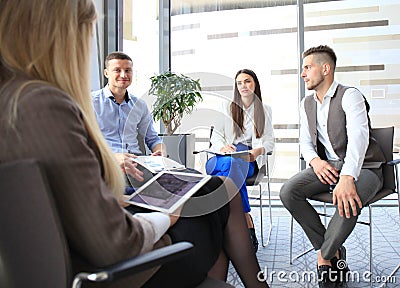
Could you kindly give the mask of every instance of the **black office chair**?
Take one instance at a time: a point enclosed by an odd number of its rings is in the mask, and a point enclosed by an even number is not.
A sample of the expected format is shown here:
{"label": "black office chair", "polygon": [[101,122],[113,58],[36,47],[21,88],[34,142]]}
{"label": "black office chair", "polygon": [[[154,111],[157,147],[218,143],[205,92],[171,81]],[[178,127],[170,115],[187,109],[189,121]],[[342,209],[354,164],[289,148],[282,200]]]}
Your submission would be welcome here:
{"label": "black office chair", "polygon": [[[83,282],[108,282],[115,281],[129,275],[135,274],[177,259],[189,253],[193,245],[187,242],[181,242],[152,251],[105,268],[102,267],[93,271],[79,273],[74,277],[71,272],[69,251],[59,217],[51,196],[45,175],[38,162],[34,160],[22,160],[17,162],[0,164],[0,189],[2,198],[0,202],[0,287],[14,288],[31,287],[51,288],[58,287],[80,287]],[[233,287],[225,283],[208,278],[198,287]]]}
{"label": "black office chair", "polygon": [[[400,163],[400,159],[393,160],[393,141],[394,127],[388,127],[386,128],[378,128],[372,129],[372,135],[378,142],[385,156],[387,162],[383,164],[382,168],[384,181],[383,187],[364,207],[368,207],[369,215],[368,221],[358,221],[357,223],[369,226],[369,234],[370,238],[369,247],[370,257],[369,257],[371,281],[370,283],[372,288],[372,270],[373,260],[372,249],[373,245],[372,236],[372,204],[392,194],[396,194],[398,203],[397,204],[399,208],[399,218],[400,216],[400,206],[399,183],[398,164]],[[313,196],[309,199],[324,203],[324,209],[326,204],[333,204],[332,194],[328,192],[324,192]],[[290,239],[290,265],[295,260],[299,258],[313,250],[313,248],[303,252],[293,258],[293,217],[291,218]],[[400,267],[400,263],[387,278],[390,279]],[[319,213],[320,216],[327,217],[332,217],[332,215],[327,214],[325,208],[323,213]]]}

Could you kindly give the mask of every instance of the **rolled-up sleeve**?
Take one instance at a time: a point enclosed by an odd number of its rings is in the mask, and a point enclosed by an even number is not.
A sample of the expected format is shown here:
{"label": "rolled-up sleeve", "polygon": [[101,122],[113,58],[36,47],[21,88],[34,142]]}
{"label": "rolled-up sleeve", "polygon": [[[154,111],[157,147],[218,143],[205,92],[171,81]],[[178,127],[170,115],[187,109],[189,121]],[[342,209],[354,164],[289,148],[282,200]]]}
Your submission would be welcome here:
{"label": "rolled-up sleeve", "polygon": [[134,106],[135,113],[141,113],[141,118],[138,124],[138,130],[139,134],[143,136],[144,138],[145,143],[151,151],[152,149],[153,151],[154,146],[160,143],[162,143],[162,139],[159,137],[157,132],[154,127],[154,123],[152,117],[152,115],[144,101],[140,99],[138,99],[135,104],[135,108]]}
{"label": "rolled-up sleeve", "polygon": [[357,180],[361,170],[369,143],[369,130],[367,114],[364,97],[356,88],[349,88],[344,93],[342,101],[342,107],[346,115],[346,127],[348,140],[346,154],[341,172],[341,175],[348,175],[352,176]]}

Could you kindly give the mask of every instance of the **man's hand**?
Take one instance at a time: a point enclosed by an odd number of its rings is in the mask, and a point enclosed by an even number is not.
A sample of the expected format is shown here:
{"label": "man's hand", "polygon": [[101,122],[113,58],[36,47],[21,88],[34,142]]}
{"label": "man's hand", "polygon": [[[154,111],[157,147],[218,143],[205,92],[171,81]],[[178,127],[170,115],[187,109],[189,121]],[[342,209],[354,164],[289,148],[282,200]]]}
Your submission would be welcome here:
{"label": "man's hand", "polygon": [[124,171],[132,177],[139,181],[143,181],[145,179],[142,177],[144,173],[138,169],[137,168],[138,163],[134,163],[131,159],[126,159],[124,163]]}
{"label": "man's hand", "polygon": [[310,161],[310,165],[311,165],[315,173],[319,179],[321,183],[326,184],[332,185],[336,183],[337,182],[337,178],[339,175],[338,171],[331,165],[326,161],[324,160],[321,160],[318,156]]}
{"label": "man's hand", "polygon": [[357,213],[357,208],[362,208],[362,203],[357,193],[353,177],[349,175],[341,175],[340,179],[333,192],[333,204],[337,206],[339,214],[342,217],[351,218],[350,207],[353,215],[353,216],[357,216],[358,212]]}
{"label": "man's hand", "polygon": [[136,155],[127,153],[115,153],[116,157],[119,164],[121,168],[124,173],[128,174],[134,178],[139,181],[143,181],[145,179],[141,176],[143,176],[143,172],[138,169],[137,168],[137,163],[132,160],[132,159],[137,157]]}
{"label": "man's hand", "polygon": [[136,158],[137,156],[133,154],[127,153],[115,153],[114,156],[115,154],[118,163],[121,167],[122,169],[123,167],[123,163],[124,165],[125,158],[129,157],[132,158]]}
{"label": "man's hand", "polygon": [[158,143],[160,144],[157,144],[153,147],[151,156],[162,156],[167,157],[167,155],[166,146],[162,143]]}
{"label": "man's hand", "polygon": [[163,152],[161,150],[157,150],[155,151],[150,155],[155,156],[163,156]]}

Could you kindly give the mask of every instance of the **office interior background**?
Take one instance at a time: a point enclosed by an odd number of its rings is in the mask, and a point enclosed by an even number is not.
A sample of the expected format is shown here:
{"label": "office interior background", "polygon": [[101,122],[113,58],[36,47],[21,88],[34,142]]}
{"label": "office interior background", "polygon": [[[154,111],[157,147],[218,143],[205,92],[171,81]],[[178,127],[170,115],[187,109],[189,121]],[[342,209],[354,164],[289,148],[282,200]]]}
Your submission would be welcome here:
{"label": "office interior background", "polygon": [[[371,106],[370,116],[373,127],[395,126],[395,150],[398,156],[400,145],[400,44],[400,2],[396,0],[275,0],[95,0],[100,15],[93,44],[92,72],[92,90],[105,85],[102,73],[105,55],[114,50],[124,51],[133,58],[134,78],[130,89],[136,96],[145,100],[150,109],[154,99],[146,93],[150,87],[150,77],[166,70],[185,74],[201,81],[203,100],[192,114],[184,117],[178,133],[194,133],[196,138],[196,150],[207,148],[210,126],[218,120],[218,114],[215,109],[221,98],[231,98],[233,94],[234,75],[239,69],[248,68],[255,71],[260,81],[263,101],[271,106],[276,144],[270,166],[271,186],[275,198],[283,182],[302,168],[299,158],[299,101],[311,92],[306,90],[299,73],[301,66],[301,52],[312,46],[327,44],[335,50],[338,60],[335,79],[340,83],[356,87],[365,95]],[[205,155],[199,153],[196,157],[195,168],[204,171]],[[162,132],[162,126],[156,122],[156,127]]]}

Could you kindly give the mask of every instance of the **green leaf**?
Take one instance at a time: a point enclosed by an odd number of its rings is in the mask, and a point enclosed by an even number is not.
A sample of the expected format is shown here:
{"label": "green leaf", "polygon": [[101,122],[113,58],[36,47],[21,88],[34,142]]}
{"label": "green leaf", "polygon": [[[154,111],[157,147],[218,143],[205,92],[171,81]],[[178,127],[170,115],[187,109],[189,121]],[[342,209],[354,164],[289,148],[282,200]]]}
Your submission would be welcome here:
{"label": "green leaf", "polygon": [[[151,86],[149,90],[149,95],[153,95],[155,98],[153,105],[153,119],[158,120],[162,119],[165,126],[170,126],[174,123],[179,126],[181,119],[185,113],[188,114],[192,112],[197,103],[203,100],[201,93],[200,79],[195,80],[183,74],[178,74],[168,71],[162,74],[150,77],[151,82]],[[175,131],[177,127],[168,127]]]}

